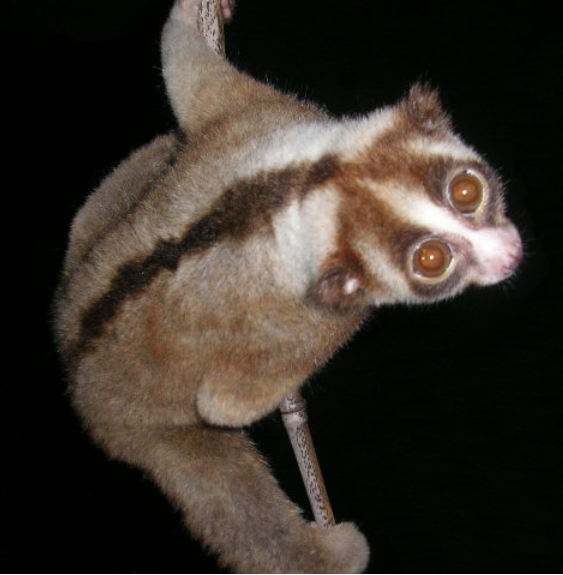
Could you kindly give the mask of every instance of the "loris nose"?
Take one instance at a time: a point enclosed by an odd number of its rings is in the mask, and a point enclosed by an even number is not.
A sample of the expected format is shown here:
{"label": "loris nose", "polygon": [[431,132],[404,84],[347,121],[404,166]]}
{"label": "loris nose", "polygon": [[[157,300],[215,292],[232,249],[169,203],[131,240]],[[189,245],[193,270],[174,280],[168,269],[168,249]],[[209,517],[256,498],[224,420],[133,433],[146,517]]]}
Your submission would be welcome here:
{"label": "loris nose", "polygon": [[519,235],[517,233],[516,236],[508,240],[505,247],[505,261],[500,270],[508,277],[516,270],[522,259],[523,255],[523,249],[522,242]]}
{"label": "loris nose", "polygon": [[480,283],[487,284],[492,284],[497,283],[507,278],[514,273],[522,259],[523,253],[523,249],[522,242],[517,230],[511,223],[501,228],[492,228],[488,230],[483,230],[478,233],[480,237],[478,242],[474,243],[474,248],[479,261],[479,265],[481,273]]}

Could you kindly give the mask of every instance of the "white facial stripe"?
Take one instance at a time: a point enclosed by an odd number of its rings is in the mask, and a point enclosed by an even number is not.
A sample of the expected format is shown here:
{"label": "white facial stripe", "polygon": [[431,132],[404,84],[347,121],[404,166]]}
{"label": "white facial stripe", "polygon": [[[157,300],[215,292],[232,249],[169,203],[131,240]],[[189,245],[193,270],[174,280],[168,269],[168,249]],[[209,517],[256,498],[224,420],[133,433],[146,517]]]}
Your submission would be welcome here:
{"label": "white facial stripe", "polygon": [[403,217],[406,216],[413,224],[428,228],[431,234],[457,236],[465,239],[478,251],[487,251],[492,244],[494,238],[498,233],[498,228],[473,229],[465,225],[461,219],[453,214],[448,208],[438,206],[417,193],[412,195],[407,201],[403,202],[405,209],[401,210]]}
{"label": "white facial stripe", "polygon": [[[404,191],[388,189],[380,194],[388,201],[391,208],[403,218],[415,225],[428,229],[429,236],[448,237],[455,243],[457,238],[464,240],[471,246],[471,252],[479,267],[472,278],[479,283],[495,283],[509,275],[511,269],[519,259],[522,251],[521,241],[518,233],[513,225],[509,223],[501,227],[489,227],[478,229],[473,229],[464,224],[463,220],[455,215],[447,208],[438,206],[416,192],[405,193]],[[462,241],[458,248],[463,249]]]}
{"label": "white facial stripe", "polygon": [[416,225],[428,228],[433,233],[439,234],[439,232],[463,236],[472,231],[460,222],[458,218],[454,216],[448,208],[438,206],[420,194],[415,192],[407,193],[398,190],[394,190],[384,193],[386,197],[394,196],[390,203],[392,208],[402,216]]}

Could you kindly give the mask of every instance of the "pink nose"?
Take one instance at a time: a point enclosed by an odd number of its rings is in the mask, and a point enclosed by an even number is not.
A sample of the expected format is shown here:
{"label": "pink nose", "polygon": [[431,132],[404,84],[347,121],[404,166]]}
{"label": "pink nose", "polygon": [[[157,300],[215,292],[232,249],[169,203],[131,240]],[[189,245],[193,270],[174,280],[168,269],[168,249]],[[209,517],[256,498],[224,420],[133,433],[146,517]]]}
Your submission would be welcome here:
{"label": "pink nose", "polygon": [[512,242],[507,248],[506,256],[505,261],[501,268],[501,270],[507,277],[513,274],[519,265],[521,261],[523,254],[523,249],[521,240],[518,237],[518,241]]}
{"label": "pink nose", "polygon": [[492,284],[499,282],[507,278],[514,273],[521,261],[523,254],[523,248],[521,239],[515,227],[511,224],[503,228],[490,231],[488,235],[487,248],[480,259],[480,265],[483,276],[483,283]]}
{"label": "pink nose", "polygon": [[515,227],[512,226],[505,231],[504,229],[499,235],[499,244],[500,246],[498,256],[499,271],[507,277],[511,275],[515,271],[522,259],[523,253],[522,241]]}

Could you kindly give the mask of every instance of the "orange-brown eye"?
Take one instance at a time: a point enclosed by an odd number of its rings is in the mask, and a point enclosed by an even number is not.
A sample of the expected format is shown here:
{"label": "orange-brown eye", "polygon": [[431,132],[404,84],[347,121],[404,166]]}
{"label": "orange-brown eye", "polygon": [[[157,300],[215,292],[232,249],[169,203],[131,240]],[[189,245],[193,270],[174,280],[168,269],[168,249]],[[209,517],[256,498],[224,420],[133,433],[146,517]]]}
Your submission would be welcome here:
{"label": "orange-brown eye", "polygon": [[453,178],[450,183],[448,190],[450,202],[455,209],[464,214],[470,214],[476,211],[482,202],[483,196],[483,186],[480,180],[475,176],[469,173],[461,173]]}
{"label": "orange-brown eye", "polygon": [[424,278],[433,279],[439,278],[446,272],[450,265],[452,260],[452,253],[449,247],[445,242],[435,239],[431,239],[423,242],[418,246],[413,255],[413,267],[415,272]]}

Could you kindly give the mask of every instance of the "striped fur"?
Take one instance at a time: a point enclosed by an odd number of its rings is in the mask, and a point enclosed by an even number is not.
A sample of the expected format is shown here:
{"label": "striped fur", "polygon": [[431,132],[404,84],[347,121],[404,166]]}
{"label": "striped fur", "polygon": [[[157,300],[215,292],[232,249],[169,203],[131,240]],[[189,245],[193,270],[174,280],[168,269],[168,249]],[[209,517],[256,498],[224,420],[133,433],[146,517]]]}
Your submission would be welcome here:
{"label": "striped fur", "polygon": [[[400,103],[359,119],[335,120],[314,106],[281,93],[242,74],[208,48],[194,27],[195,0],[178,0],[163,33],[163,68],[168,94],[178,119],[179,132],[157,138],[121,164],[89,198],[74,220],[64,271],[55,306],[56,337],[70,376],[73,402],[95,440],[112,456],[143,468],[184,513],[188,528],[231,569],[243,572],[356,572],[366,567],[369,548],[353,524],[342,524],[323,532],[308,525],[281,491],[240,428],[273,411],[286,394],[295,390],[358,329],[371,308],[384,304],[434,301],[455,295],[471,284],[492,284],[511,275],[521,257],[521,244],[514,226],[505,218],[502,184],[482,158],[455,135],[434,91],[416,85]],[[454,259],[446,276],[436,281],[418,277],[412,266],[413,250],[426,238],[439,238],[449,244]],[[470,217],[456,212],[444,194],[453,175],[468,171],[477,176],[484,186],[484,204]]]}

